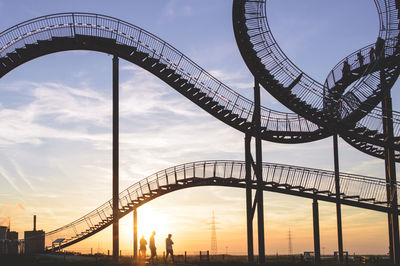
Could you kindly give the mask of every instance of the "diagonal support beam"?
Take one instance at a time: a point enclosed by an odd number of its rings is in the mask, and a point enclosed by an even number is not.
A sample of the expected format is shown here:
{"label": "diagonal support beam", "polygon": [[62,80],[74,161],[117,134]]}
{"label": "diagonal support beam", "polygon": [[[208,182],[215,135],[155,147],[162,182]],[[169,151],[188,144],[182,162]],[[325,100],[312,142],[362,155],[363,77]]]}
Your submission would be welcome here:
{"label": "diagonal support beam", "polygon": [[252,208],[252,219],[254,218],[256,207],[257,207],[258,197],[259,192],[257,190],[256,192],[253,203]]}

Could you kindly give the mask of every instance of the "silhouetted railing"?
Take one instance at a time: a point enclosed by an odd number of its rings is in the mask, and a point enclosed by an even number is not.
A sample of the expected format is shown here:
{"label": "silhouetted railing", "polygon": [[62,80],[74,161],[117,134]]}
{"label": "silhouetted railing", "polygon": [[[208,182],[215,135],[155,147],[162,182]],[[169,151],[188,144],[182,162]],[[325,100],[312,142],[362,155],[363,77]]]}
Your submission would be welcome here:
{"label": "silhouetted railing", "polygon": [[[248,122],[252,121],[254,105],[252,101],[239,94],[218,80],[179,51],[164,41],[143,29],[121,20],[108,16],[86,13],[61,13],[32,19],[8,29],[0,34],[0,57],[5,57],[19,48],[23,48],[33,44],[59,37],[68,37],[73,38],[83,35],[110,39],[116,41],[116,43],[136,48],[138,52],[146,53],[150,57],[158,60],[160,64],[165,64],[167,68],[173,70],[199,89],[214,101],[223,106],[227,110]],[[294,113],[283,113],[262,107],[262,126],[269,131],[279,131],[283,132],[290,131],[311,132],[321,129],[316,125]]]}
{"label": "silhouetted railing", "polygon": [[[187,187],[210,185],[217,185],[239,187],[245,187],[245,162],[237,161],[200,161],[174,166],[158,172],[138,182],[121,192],[119,198],[119,205],[122,216],[134,208],[152,199],[168,192]],[[279,164],[263,163],[263,177],[265,189],[283,193],[293,192],[297,195],[308,197],[315,195],[326,195],[325,199],[336,198],[335,189],[334,172],[324,170]],[[340,173],[340,179],[341,195],[342,203],[351,205],[364,203],[359,207],[370,207],[377,206],[386,207],[386,181],[381,179],[345,173]],[[61,245],[65,245],[72,241],[79,241],[89,234],[112,222],[112,200],[109,200],[96,209],[79,219],[67,225],[53,231],[46,233],[46,241],[47,245],[57,238],[67,239]],[[256,179],[253,175],[252,179],[255,185]]]}

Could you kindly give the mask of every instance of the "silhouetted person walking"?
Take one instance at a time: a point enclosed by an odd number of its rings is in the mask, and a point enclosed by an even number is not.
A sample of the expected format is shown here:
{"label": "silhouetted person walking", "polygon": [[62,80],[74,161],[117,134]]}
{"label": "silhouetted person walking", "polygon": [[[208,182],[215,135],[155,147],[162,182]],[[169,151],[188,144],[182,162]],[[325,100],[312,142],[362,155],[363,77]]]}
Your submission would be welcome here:
{"label": "silhouetted person walking", "polygon": [[374,62],[375,58],[375,51],[374,47],[371,47],[370,51],[369,52],[370,64]]}
{"label": "silhouetted person walking", "polygon": [[351,70],[350,64],[349,64],[347,59],[346,59],[343,64],[342,73],[342,79],[343,81],[348,79],[350,76],[350,68]]}
{"label": "silhouetted person walking", "polygon": [[143,235],[142,238],[140,240],[140,256],[144,258],[146,257],[146,248],[147,242],[144,237]]}
{"label": "silhouetted person walking", "polygon": [[150,238],[149,243],[149,247],[151,252],[151,256],[149,260],[153,263],[154,263],[154,257],[158,256],[157,255],[156,252],[155,239],[154,237],[156,233],[157,232],[153,231],[152,236]]}
{"label": "silhouetted person walking", "polygon": [[360,50],[357,54],[357,56],[359,63],[360,67],[362,67],[364,63],[364,57],[362,55]]}
{"label": "silhouetted person walking", "polygon": [[375,45],[375,56],[376,60],[378,60],[383,56],[384,58],[384,49],[385,41],[380,37],[378,37]]}
{"label": "silhouetted person walking", "polygon": [[172,246],[174,243],[171,238],[172,236],[172,234],[169,234],[167,239],[166,237],[166,256],[165,261],[167,261],[169,253],[170,255],[171,253],[171,257],[173,264],[174,262],[173,248]]}

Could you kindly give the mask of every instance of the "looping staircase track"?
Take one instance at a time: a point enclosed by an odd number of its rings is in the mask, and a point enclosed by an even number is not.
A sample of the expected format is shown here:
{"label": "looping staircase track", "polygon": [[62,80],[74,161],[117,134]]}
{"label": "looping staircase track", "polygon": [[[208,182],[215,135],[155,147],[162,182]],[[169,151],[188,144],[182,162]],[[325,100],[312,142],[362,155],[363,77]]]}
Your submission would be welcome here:
{"label": "looping staircase track", "polygon": [[[278,45],[273,36],[267,20],[266,8],[268,0],[233,0],[233,21],[235,36],[241,54],[249,69],[263,87],[283,104],[296,113],[325,128],[338,132],[347,142],[365,153],[382,158],[385,145],[382,124],[382,109],[376,107],[382,98],[381,74],[384,73],[386,88],[392,88],[400,73],[400,59],[398,38],[399,30],[399,11],[400,5],[398,0],[375,0],[381,25],[379,35],[384,41],[383,48],[378,50],[373,61],[367,55],[369,50],[372,46],[379,47],[375,44],[367,46],[355,52],[339,62],[329,74],[325,83],[321,84],[310,77],[295,65],[284,53]],[[400,160],[400,126],[399,113],[395,111],[393,121],[394,126],[396,161]],[[343,62],[347,59],[350,65],[350,71],[343,77],[342,70]],[[363,59],[363,65],[359,60],[357,52],[361,52]]]}
{"label": "looping staircase track", "polygon": [[[136,183],[119,194],[120,219],[134,209],[154,199],[171,192],[186,188],[202,186],[220,186],[245,188],[245,162],[239,161],[200,161],[174,166],[158,172]],[[270,163],[263,163],[263,174],[264,190],[298,196],[306,198],[315,198],[329,202],[336,202],[334,172],[317,169]],[[386,184],[384,180],[376,178],[344,173],[340,173],[340,203],[346,205],[384,212],[387,211]],[[51,250],[51,242],[58,238],[64,238],[60,248],[64,248],[80,241],[102,230],[112,224],[112,199],[75,221],[56,230],[46,233],[47,248]],[[256,186],[256,178],[253,173],[254,189]],[[396,189],[399,190],[399,184]]]}

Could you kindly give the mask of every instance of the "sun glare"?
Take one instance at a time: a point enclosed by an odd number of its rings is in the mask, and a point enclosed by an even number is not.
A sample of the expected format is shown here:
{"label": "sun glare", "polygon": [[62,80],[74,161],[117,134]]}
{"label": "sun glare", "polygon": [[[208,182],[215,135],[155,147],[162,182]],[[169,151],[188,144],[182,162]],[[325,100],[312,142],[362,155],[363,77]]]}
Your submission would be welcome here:
{"label": "sun glare", "polygon": [[168,218],[165,214],[155,211],[152,207],[143,206],[138,209],[138,238],[141,238],[143,236],[148,240],[154,230],[158,237],[156,238],[160,239],[165,238],[171,230],[168,223]]}

